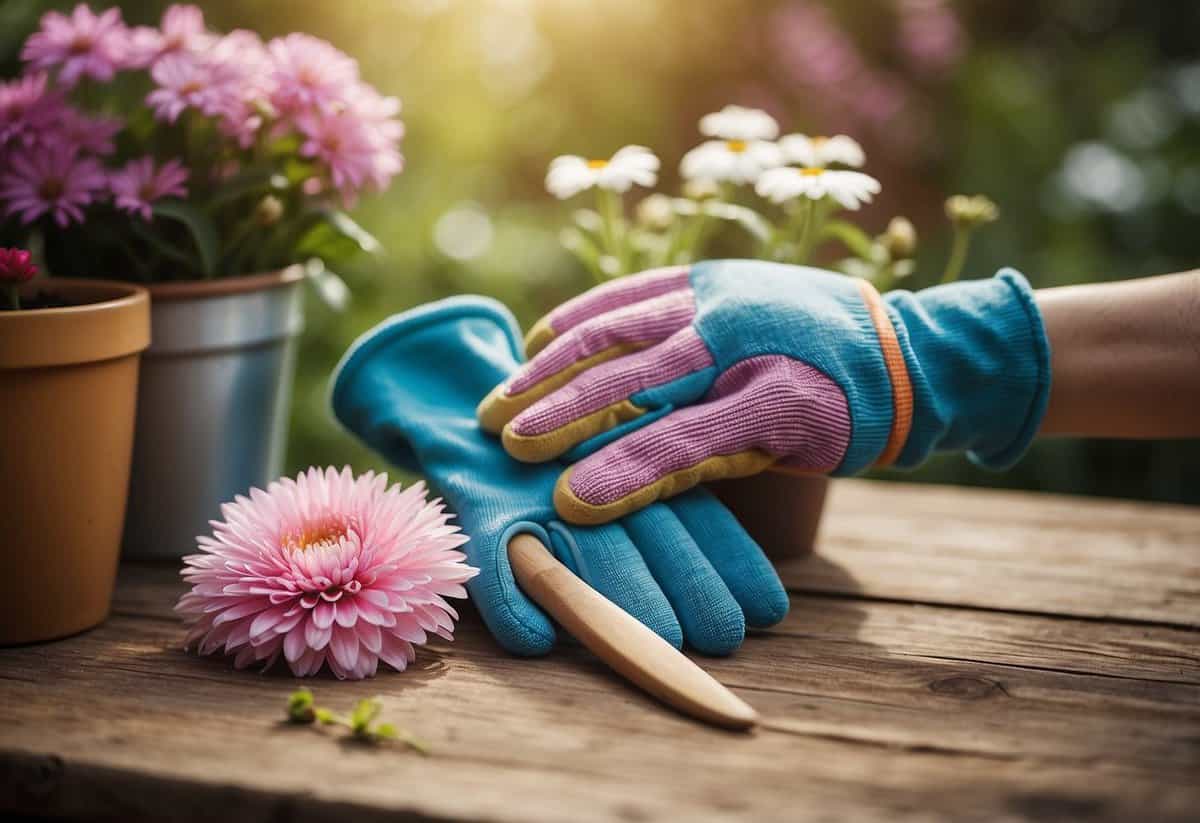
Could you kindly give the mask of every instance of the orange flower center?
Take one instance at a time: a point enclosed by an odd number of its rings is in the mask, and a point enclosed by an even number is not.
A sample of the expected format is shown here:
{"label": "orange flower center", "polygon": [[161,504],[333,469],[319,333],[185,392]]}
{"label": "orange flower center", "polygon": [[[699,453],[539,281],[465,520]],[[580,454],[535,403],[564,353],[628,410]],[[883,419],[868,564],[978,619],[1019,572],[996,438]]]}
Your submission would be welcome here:
{"label": "orange flower center", "polygon": [[181,95],[189,95],[198,93],[202,91],[204,87],[201,82],[194,80],[188,82],[181,86],[179,90]]}
{"label": "orange flower center", "polygon": [[819,148],[830,140],[828,137],[820,136],[816,136],[811,138],[811,142],[814,147]]}
{"label": "orange flower center", "polygon": [[334,548],[347,534],[349,525],[345,520],[335,517],[329,517],[304,524],[300,530],[284,535],[281,542],[284,548],[293,551],[306,551],[312,549]]}
{"label": "orange flower center", "polygon": [[726,145],[729,151],[736,154],[744,153],[747,149],[747,142],[743,140],[726,140]]}
{"label": "orange flower center", "polygon": [[75,38],[71,43],[69,47],[69,52],[73,55],[82,55],[88,53],[93,48],[93,40],[90,36],[82,35]]}
{"label": "orange flower center", "polygon": [[804,167],[799,170],[799,173],[804,176],[819,176],[824,173],[825,169],[817,167]]}
{"label": "orange flower center", "polygon": [[595,159],[586,161],[588,168],[595,170],[605,168],[608,164],[608,160]]}

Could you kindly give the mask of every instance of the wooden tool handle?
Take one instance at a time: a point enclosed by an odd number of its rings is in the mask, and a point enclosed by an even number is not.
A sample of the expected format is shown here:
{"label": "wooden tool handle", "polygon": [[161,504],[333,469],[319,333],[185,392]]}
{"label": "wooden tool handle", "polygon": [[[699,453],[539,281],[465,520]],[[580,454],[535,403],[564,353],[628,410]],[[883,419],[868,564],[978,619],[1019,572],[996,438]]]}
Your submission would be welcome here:
{"label": "wooden tool handle", "polygon": [[525,594],[541,606],[586,647],[621,675],[664,702],[691,716],[715,725],[736,729],[748,729],[759,720],[756,711],[657,634],[601,595],[559,562],[541,541],[529,534],[519,534],[508,543],[509,558],[516,578]]}

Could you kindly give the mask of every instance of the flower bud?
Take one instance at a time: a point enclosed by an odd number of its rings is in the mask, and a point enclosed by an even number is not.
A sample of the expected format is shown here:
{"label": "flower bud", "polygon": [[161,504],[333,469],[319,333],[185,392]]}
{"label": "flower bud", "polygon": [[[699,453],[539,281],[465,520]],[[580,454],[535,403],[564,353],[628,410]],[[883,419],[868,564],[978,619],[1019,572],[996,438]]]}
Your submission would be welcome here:
{"label": "flower bud", "polygon": [[37,268],[32,262],[32,256],[29,251],[15,248],[0,248],[0,283],[17,284],[26,282],[33,278],[37,272]]}
{"label": "flower bud", "polygon": [[315,715],[312,692],[306,688],[301,688],[292,693],[288,698],[287,715],[289,722],[300,724],[311,724],[315,719]]}
{"label": "flower bud", "polygon": [[968,196],[959,194],[948,198],[945,203],[945,212],[953,224],[959,227],[969,229],[992,222],[998,219],[999,213],[997,205],[984,195]]}
{"label": "flower bud", "polygon": [[879,239],[892,260],[902,260],[912,258],[916,252],[918,239],[915,228],[911,221],[904,217],[898,216],[891,219],[884,233]]}
{"label": "flower bud", "polygon": [[686,197],[697,200],[701,200],[715,197],[720,194],[720,186],[715,181],[707,179],[693,179],[685,182],[683,186],[683,192]]}
{"label": "flower bud", "polygon": [[675,214],[671,198],[661,193],[653,193],[642,199],[636,207],[637,221],[648,228],[661,230],[667,228],[674,222]]}
{"label": "flower bud", "polygon": [[282,201],[274,195],[266,195],[260,200],[255,209],[254,218],[259,225],[264,227],[273,225],[279,221],[283,216],[284,208]]}

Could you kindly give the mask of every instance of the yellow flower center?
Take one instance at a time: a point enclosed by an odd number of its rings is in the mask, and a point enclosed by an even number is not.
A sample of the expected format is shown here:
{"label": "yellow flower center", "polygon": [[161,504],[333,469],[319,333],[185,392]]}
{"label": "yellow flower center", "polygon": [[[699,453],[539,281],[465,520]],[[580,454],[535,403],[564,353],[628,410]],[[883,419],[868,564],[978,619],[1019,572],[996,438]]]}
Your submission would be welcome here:
{"label": "yellow flower center", "polygon": [[811,138],[810,137],[810,141],[815,148],[819,148],[823,145],[828,142],[830,138],[822,136],[816,136]]}
{"label": "yellow flower center", "polygon": [[605,168],[608,164],[608,160],[592,159],[587,161],[588,168],[595,170]]}
{"label": "yellow flower center", "polygon": [[284,535],[281,542],[284,548],[293,551],[305,551],[311,549],[333,548],[346,536],[348,524],[340,518],[330,517],[305,524],[297,531]]}
{"label": "yellow flower center", "polygon": [[726,140],[726,145],[729,151],[736,154],[744,153],[747,149],[747,142],[743,140]]}
{"label": "yellow flower center", "polygon": [[799,173],[804,176],[819,176],[824,173],[825,169],[818,167],[804,167],[799,170]]}

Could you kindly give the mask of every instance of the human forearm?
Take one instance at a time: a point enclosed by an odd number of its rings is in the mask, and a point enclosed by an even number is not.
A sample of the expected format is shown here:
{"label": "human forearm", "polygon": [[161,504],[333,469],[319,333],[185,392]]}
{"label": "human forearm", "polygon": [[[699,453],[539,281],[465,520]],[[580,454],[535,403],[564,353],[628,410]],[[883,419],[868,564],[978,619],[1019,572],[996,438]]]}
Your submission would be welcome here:
{"label": "human forearm", "polygon": [[1051,345],[1053,379],[1048,409],[1040,430],[1040,434],[1125,438],[1200,437],[1200,270],[1176,274],[1114,283],[1094,284],[1039,290],[1036,295]]}

